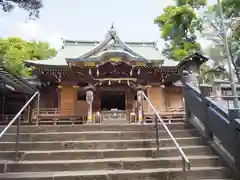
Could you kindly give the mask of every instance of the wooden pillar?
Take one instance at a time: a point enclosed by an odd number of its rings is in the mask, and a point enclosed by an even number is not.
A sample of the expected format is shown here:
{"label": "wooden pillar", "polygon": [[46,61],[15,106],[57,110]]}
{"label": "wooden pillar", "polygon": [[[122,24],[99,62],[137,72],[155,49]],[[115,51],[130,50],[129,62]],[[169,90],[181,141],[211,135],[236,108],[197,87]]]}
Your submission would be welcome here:
{"label": "wooden pillar", "polygon": [[99,112],[101,107],[101,95],[99,90],[100,89],[96,90],[94,94],[93,107],[93,112]]}
{"label": "wooden pillar", "polygon": [[131,90],[132,89],[127,89],[129,90],[125,91],[126,95],[125,93],[126,103],[126,110],[129,112],[133,110],[134,96],[135,98],[135,96]]}

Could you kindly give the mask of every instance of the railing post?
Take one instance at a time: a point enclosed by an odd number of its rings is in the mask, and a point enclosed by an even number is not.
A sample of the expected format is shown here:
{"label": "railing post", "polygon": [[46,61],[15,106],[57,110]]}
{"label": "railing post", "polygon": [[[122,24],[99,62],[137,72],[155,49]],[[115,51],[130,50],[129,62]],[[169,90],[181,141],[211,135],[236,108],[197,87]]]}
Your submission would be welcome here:
{"label": "railing post", "polygon": [[16,133],[16,137],[15,152],[15,161],[18,161],[19,159],[19,140],[20,136],[19,138],[20,134],[20,129],[21,117],[20,115],[17,119],[17,124]]}
{"label": "railing post", "polygon": [[[182,73],[181,83],[182,81],[183,85],[183,88],[182,86],[183,93],[186,93],[188,89],[187,86],[188,82],[189,84],[191,79],[190,76],[190,75],[188,71],[184,70]],[[189,120],[193,119],[193,115],[191,111],[187,105],[185,99],[183,99],[184,103],[185,115],[186,115],[185,120],[187,121],[191,121]]]}
{"label": "railing post", "polygon": [[182,168],[184,180],[187,180],[187,164],[183,156],[182,157]]}
{"label": "railing post", "polygon": [[239,154],[240,150],[240,125],[239,110],[237,109],[230,109],[228,110],[229,118],[231,121],[233,128],[233,132],[234,130],[236,134],[235,138],[236,137],[234,145],[235,145],[234,154],[235,165],[238,170],[240,171],[240,152]]}
{"label": "railing post", "polygon": [[[235,155],[234,160],[235,158],[235,164],[238,170],[240,171],[240,152],[239,154],[240,150],[240,128],[237,128],[236,131],[236,135],[237,133],[236,138],[236,146]],[[238,121],[240,121],[239,118]]]}
{"label": "railing post", "polygon": [[38,125],[39,121],[39,115],[40,101],[40,94],[38,91],[37,100],[37,110],[36,121],[36,125]]}
{"label": "railing post", "polygon": [[210,130],[208,123],[209,123],[208,113],[207,111],[209,106],[209,102],[205,99],[203,100],[205,107],[204,111],[205,117],[202,122],[203,122],[204,126],[204,138],[208,141],[210,142],[214,140],[214,135]]}
{"label": "railing post", "polygon": [[158,130],[159,132],[158,125],[158,119],[157,115],[153,116],[155,117],[155,124],[156,136],[156,140],[157,152],[159,152],[159,147],[160,149],[159,144],[159,134]]}
{"label": "railing post", "polygon": [[201,84],[200,86],[201,94],[202,101],[204,105],[204,117],[206,117],[202,120],[204,127],[204,138],[208,141],[213,141],[214,136],[212,132],[209,130],[208,125],[209,120],[207,111],[209,106],[209,103],[207,99],[205,98],[210,95],[210,90],[211,86],[205,84]]}

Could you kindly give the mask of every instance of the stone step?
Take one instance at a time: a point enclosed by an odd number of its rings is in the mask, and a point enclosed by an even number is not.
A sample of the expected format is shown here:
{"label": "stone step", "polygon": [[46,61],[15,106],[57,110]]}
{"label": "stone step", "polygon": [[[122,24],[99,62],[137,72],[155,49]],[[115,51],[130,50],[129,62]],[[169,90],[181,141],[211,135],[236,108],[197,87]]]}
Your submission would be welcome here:
{"label": "stone step", "polygon": [[[164,157],[177,156],[179,155],[179,151],[174,147],[161,147],[158,153],[156,153],[156,148],[149,148],[115,149],[108,149],[94,150],[96,149],[88,150],[63,150],[41,151],[26,151],[20,152],[21,160],[27,160],[31,161],[38,160],[70,160],[91,159],[112,158],[135,157]],[[184,152],[188,155],[212,155],[213,153],[211,149],[209,147],[205,146],[183,146],[182,148]],[[10,155],[5,152],[5,154],[3,153],[2,156],[4,160],[6,158],[4,157],[9,157]],[[0,151],[0,158],[1,156],[1,152],[5,151]],[[8,152],[13,154],[14,154],[13,150],[12,152]]]}
{"label": "stone step", "polygon": [[[59,150],[86,149],[117,149],[138,148],[147,148],[156,147],[156,139],[135,139],[131,140],[98,140],[76,141],[42,141],[38,142],[34,141],[35,142],[20,142],[19,145],[19,150],[39,150],[37,151],[44,150]],[[176,139],[180,146],[195,145],[199,145],[203,144],[203,142],[201,137],[186,137],[184,138],[176,138]],[[0,142],[0,151],[14,151],[15,149],[15,142]],[[173,147],[175,146],[171,138],[160,138],[159,141],[160,147]]]}
{"label": "stone step", "polygon": [[[184,180],[184,174],[181,168],[155,168],[157,169],[152,169],[130,170],[106,170],[84,171],[68,171],[46,172],[34,172],[14,173],[10,173],[0,174],[0,179],[7,180],[65,180],[74,180],[78,179],[87,180],[161,180]],[[188,175],[188,180],[205,179],[210,178],[208,179],[226,178],[226,174],[229,173],[227,169],[223,167],[194,167],[191,171],[187,173]]]}
{"label": "stone step", "polygon": [[[145,125],[137,124],[117,125],[108,125],[98,124],[100,125],[94,124],[86,124],[82,125],[43,125],[35,126],[31,125],[27,126],[25,125],[21,126],[20,132],[25,133],[30,133],[51,132],[72,132],[93,131],[140,131],[144,132],[149,131],[154,131],[155,129],[155,125],[153,124],[143,124]],[[180,130],[193,129],[192,125],[188,123],[166,123],[167,127],[171,130]],[[8,131],[9,132],[15,133],[16,131],[16,126],[12,126]],[[164,130],[163,126],[159,123],[159,130]],[[0,127],[0,132],[6,126],[4,126]]]}
{"label": "stone step", "polygon": [[[180,155],[175,157],[153,158],[117,158],[109,159],[87,160],[72,160],[58,161],[60,160],[52,161],[23,161],[17,162],[9,161],[0,163],[0,167],[3,169],[0,169],[1,172],[43,172],[64,171],[80,171],[78,170],[84,171],[89,170],[87,171],[94,170],[118,170],[123,169],[127,170],[128,169],[135,170],[139,169],[160,168],[178,168],[182,167],[182,163]],[[191,167],[208,167],[212,166],[215,167],[220,165],[220,161],[218,157],[214,156],[206,156],[190,156],[188,157],[191,163]]]}
{"label": "stone step", "polygon": [[[118,131],[79,131],[73,132],[75,131],[69,132],[52,132],[46,133],[48,132],[30,133],[21,133],[20,136],[20,141],[67,141],[94,140],[128,140],[129,138],[134,139],[146,139],[150,138],[153,139],[157,136],[156,135],[155,131],[128,131],[124,132],[120,130],[116,130]],[[172,130],[171,133],[172,133],[174,137],[178,138],[179,137],[195,137],[200,135],[198,131],[195,129],[190,129],[188,130]],[[16,140],[16,133],[6,133],[0,140],[4,142],[15,142]],[[162,138],[168,138],[169,136],[166,131],[162,130],[160,131],[159,132],[159,137]]]}

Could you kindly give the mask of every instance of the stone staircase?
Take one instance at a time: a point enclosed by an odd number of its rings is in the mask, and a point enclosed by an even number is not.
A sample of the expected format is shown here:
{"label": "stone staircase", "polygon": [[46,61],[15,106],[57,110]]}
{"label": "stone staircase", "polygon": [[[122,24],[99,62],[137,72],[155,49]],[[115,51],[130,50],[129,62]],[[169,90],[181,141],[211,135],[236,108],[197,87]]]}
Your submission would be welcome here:
{"label": "stone staircase", "polygon": [[[87,124],[85,125],[31,126],[21,126],[20,144],[20,162],[14,162],[15,138],[16,127],[12,127],[2,138],[0,144],[0,179],[5,180],[180,180],[184,179],[182,171],[182,165],[181,158],[172,141],[161,126],[159,131],[160,143],[160,151],[156,154],[155,131],[154,124],[142,125],[134,125],[130,124],[124,125],[93,125]],[[192,125],[184,123],[172,123],[167,125],[187,156],[191,160],[192,168],[188,175],[188,180],[219,180],[228,179],[230,172],[227,168],[223,167],[220,160],[208,146],[204,145],[202,139],[197,131]]]}

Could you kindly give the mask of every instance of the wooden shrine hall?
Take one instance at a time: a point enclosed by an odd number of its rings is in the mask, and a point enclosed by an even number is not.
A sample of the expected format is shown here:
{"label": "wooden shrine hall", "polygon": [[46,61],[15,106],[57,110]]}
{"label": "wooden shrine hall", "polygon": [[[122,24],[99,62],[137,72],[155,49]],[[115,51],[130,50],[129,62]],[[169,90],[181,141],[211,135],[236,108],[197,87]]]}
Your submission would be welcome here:
{"label": "wooden shrine hall", "polygon": [[[5,67],[1,66],[0,67],[0,125],[3,125],[8,124],[24,105],[32,95],[38,91],[38,90],[34,85],[30,84],[27,80],[13,74],[7,69]],[[28,109],[20,117],[22,121],[23,119],[28,120],[30,119],[30,109]]]}
{"label": "wooden shrine hall", "polygon": [[[63,40],[63,45],[56,57],[46,60],[35,60],[27,61],[27,65],[34,67],[33,74],[41,84],[39,88],[41,93],[40,104],[40,121],[50,119],[54,116],[58,120],[62,117],[68,120],[77,119],[81,119],[81,123],[88,121],[95,121],[95,115],[102,115],[102,121],[109,119],[113,121],[121,119],[127,119],[131,113],[136,115],[136,122],[142,119],[151,119],[152,111],[146,99],[142,99],[140,103],[138,100],[137,91],[143,91],[156,109],[157,109],[162,117],[167,117],[169,113],[175,112],[176,116],[182,116],[184,112],[183,109],[183,100],[180,87],[176,83],[181,77],[182,70],[194,71],[198,70],[199,65],[207,61],[207,58],[197,53],[194,54],[180,62],[164,59],[162,58],[155,42],[125,42],[120,39],[113,26],[108,31],[103,41],[87,41]],[[138,113],[141,108],[142,116]],[[33,120],[35,114],[33,109]]]}

